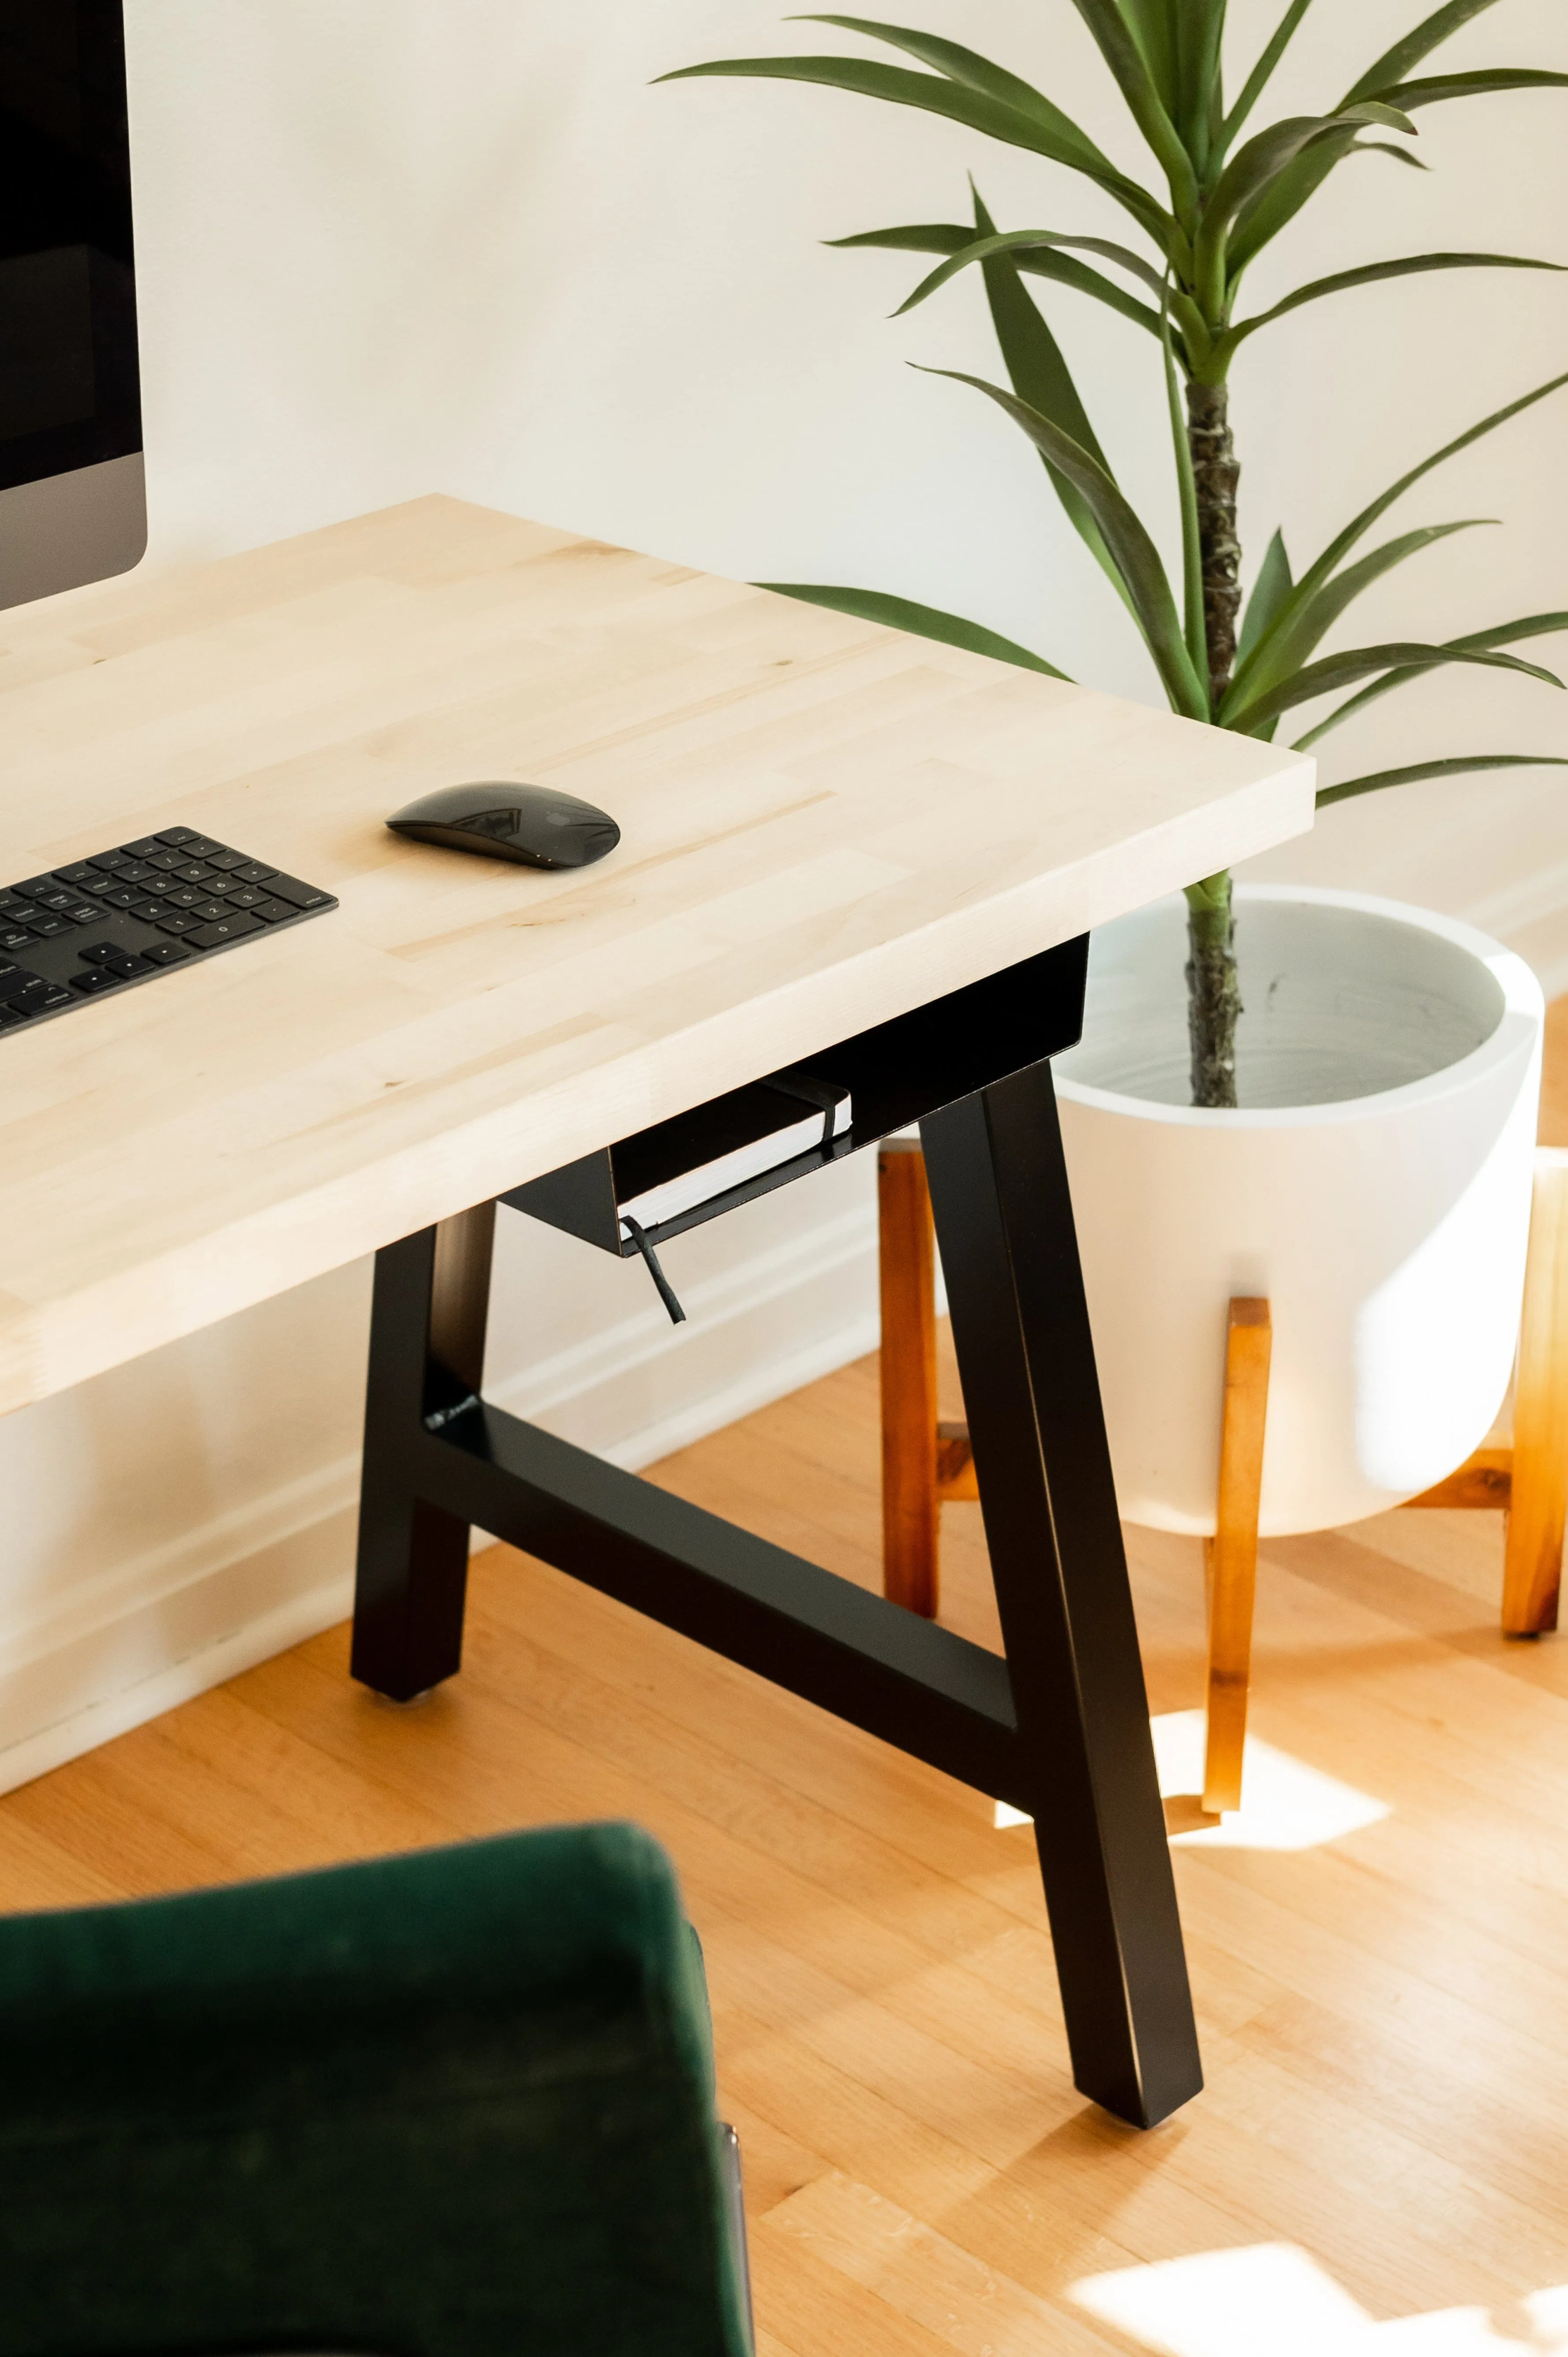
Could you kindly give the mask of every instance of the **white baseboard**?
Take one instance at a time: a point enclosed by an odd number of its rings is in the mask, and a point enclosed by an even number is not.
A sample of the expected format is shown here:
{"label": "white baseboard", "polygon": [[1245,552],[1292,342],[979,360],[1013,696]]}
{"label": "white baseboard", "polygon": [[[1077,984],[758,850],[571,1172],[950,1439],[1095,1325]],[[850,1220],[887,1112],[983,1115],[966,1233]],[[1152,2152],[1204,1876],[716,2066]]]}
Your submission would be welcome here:
{"label": "white baseboard", "polygon": [[[121,1565],[53,1611],[0,1637],[0,1792],[13,1789],[344,1619],[350,1609],[358,1458],[349,1453]],[[867,1200],[786,1239],[685,1291],[688,1324],[673,1330],[657,1302],[528,1369],[488,1381],[488,1397],[629,1469],[639,1469],[875,1348],[877,1334],[874,1211]]]}

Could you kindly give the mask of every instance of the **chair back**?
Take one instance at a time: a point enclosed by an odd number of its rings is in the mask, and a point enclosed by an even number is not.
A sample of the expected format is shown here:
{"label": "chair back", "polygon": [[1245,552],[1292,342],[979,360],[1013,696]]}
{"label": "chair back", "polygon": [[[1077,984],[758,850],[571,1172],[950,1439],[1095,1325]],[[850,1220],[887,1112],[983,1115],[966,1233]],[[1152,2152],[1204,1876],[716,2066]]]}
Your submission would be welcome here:
{"label": "chair back", "polygon": [[0,1920],[0,2357],[225,2357],[225,2352],[369,2352],[382,2357],[746,2357],[751,2345],[744,2254],[714,2104],[711,2030],[701,1959],[668,1858],[633,1825],[600,1824],[523,1834],[271,1881],[130,1904]]}

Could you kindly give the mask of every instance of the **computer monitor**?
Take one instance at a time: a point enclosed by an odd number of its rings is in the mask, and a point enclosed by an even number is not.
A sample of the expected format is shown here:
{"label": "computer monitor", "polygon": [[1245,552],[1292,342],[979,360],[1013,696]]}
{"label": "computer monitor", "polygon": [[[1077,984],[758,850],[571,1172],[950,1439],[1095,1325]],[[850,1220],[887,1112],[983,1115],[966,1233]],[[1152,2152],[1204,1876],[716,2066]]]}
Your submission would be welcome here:
{"label": "computer monitor", "polygon": [[0,0],[0,608],[125,571],[140,559],[146,541],[122,0]]}

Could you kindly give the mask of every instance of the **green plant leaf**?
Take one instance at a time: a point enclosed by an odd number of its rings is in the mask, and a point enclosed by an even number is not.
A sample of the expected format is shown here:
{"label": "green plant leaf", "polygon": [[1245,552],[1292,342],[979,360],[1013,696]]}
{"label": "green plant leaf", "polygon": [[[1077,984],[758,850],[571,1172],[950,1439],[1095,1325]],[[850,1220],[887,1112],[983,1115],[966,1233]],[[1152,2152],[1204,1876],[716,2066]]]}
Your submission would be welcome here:
{"label": "green plant leaf", "polygon": [[[993,232],[982,240],[970,231],[963,231],[964,250],[951,248],[956,266],[966,266],[993,252],[1011,252],[1025,269],[1035,248],[1062,248],[1092,253],[1111,261],[1138,279],[1158,299],[1163,299],[1166,282],[1158,270],[1133,250],[1111,240],[1033,230],[1002,233]],[[934,274],[928,291],[934,291],[939,277],[950,273]],[[908,309],[921,296],[918,292],[904,307]],[[849,243],[848,240],[829,242]]]}
{"label": "green plant leaf", "polygon": [[1221,127],[1219,112],[1221,102],[1221,45],[1226,17],[1226,0],[1186,0],[1176,11],[1176,102],[1168,110],[1201,183],[1208,178],[1213,149]]}
{"label": "green plant leaf", "polygon": [[1223,725],[1240,734],[1254,734],[1260,725],[1301,704],[1378,673],[1420,668],[1426,671],[1455,662],[1518,672],[1561,689],[1563,683],[1552,672],[1498,651],[1460,651],[1456,647],[1402,641],[1337,652],[1306,667],[1265,694],[1230,713]]}
{"label": "green plant leaf", "polygon": [[1395,146],[1391,143],[1359,140],[1347,151],[1350,155],[1380,155],[1396,160],[1408,168],[1424,172],[1431,168],[1422,159],[1407,150]]}
{"label": "green plant leaf", "polygon": [[1355,110],[1335,115],[1291,117],[1253,136],[1230,158],[1205,208],[1202,223],[1194,246],[1195,290],[1208,317],[1220,317],[1226,292],[1228,232],[1244,210],[1254,203],[1309,149],[1330,140],[1354,141],[1361,129],[1374,120],[1390,122],[1399,128],[1404,121],[1392,110],[1375,110],[1375,102],[1365,102]]}
{"label": "green plant leaf", "polygon": [[1238,644],[1238,662],[1243,664],[1262,636],[1267,631],[1292,594],[1294,584],[1282,532],[1277,529],[1266,551],[1263,563],[1246,606]]}
{"label": "green plant leaf", "polygon": [[1324,139],[1305,150],[1240,216],[1227,245],[1227,263],[1232,286],[1251,261],[1294,218],[1342,160],[1358,147],[1356,133],[1347,130]]}
{"label": "green plant leaf", "polygon": [[1004,233],[974,240],[947,259],[918,285],[892,316],[899,317],[914,308],[965,268],[998,253],[1010,253],[1021,260],[1028,253],[1036,274],[1047,276],[1095,297],[1159,336],[1159,314],[1093,270],[1057,249],[1074,248],[1106,253],[1162,285],[1156,274],[1131,253],[1098,239],[1082,239],[1031,231]]}
{"label": "green plant leaf", "polygon": [[1031,651],[979,624],[891,594],[843,587],[760,581],[752,585],[777,594],[822,606],[861,619],[927,638],[1065,681],[1069,676]]}
{"label": "green plant leaf", "polygon": [[1379,98],[1405,111],[1463,97],[1528,89],[1568,88],[1568,73],[1520,69],[1494,69],[1405,81],[1376,93]]}
{"label": "green plant leaf", "polygon": [[978,378],[958,371],[928,370],[978,389],[1005,412],[1085,499],[1125,584],[1129,601],[1175,710],[1193,719],[1207,719],[1208,697],[1188,655],[1171,588],[1157,552],[1144,524],[1099,459],[1070,436],[1026,403]]}
{"label": "green plant leaf", "polygon": [[1228,150],[1275,70],[1312,0],[1292,0],[1248,78],[1234,107],[1222,126],[1218,147],[1221,155]]}
{"label": "green plant leaf", "polygon": [[1435,760],[1366,775],[1317,791],[1315,805],[1320,809],[1343,800],[1404,784],[1463,774],[1537,766],[1568,766],[1568,757],[1503,755],[1473,755]]}
{"label": "green plant leaf", "polygon": [[940,74],[1036,121],[1041,129],[1066,145],[1075,146],[1085,164],[1113,171],[1111,160],[1069,115],[1054,105],[1037,88],[965,47],[929,34],[880,21],[833,14],[794,14],[784,21],[820,23],[859,33],[911,55]]}
{"label": "green plant leaf", "polygon": [[[1487,651],[1568,629],[1568,612],[1545,612],[1444,641],[1446,650],[1466,652],[1477,651]],[[1435,665],[1411,667],[1371,683],[1337,707],[1296,741],[1292,749],[1305,750],[1332,729],[1350,718],[1386,694],[1414,682]]]}
{"label": "green plant leaf", "polygon": [[[1116,0],[1074,0],[1152,154],[1166,176],[1176,217],[1190,231],[1197,220],[1198,189],[1191,158],[1161,98],[1143,53]],[[1205,5],[1208,0],[1183,0],[1187,7]]]}
{"label": "green plant leaf", "polygon": [[1429,167],[1407,149],[1343,132],[1326,137],[1305,151],[1241,212],[1229,243],[1228,261],[1232,287],[1250,263],[1299,213],[1337,167],[1350,156],[1377,154],[1389,156],[1411,168],[1425,172]]}
{"label": "green plant leaf", "polygon": [[1435,272],[1468,268],[1503,268],[1564,272],[1568,266],[1533,258],[1490,253],[1455,252],[1410,256],[1334,274],[1297,289],[1264,312],[1237,324],[1219,343],[1231,348],[1261,328],[1306,304],[1337,293],[1391,279]]}
{"label": "green plant leaf", "polygon": [[1176,49],[1176,29],[1174,24],[1171,0],[1122,0],[1122,10],[1166,113],[1175,121],[1178,96]]}
{"label": "green plant leaf", "polygon": [[1374,62],[1346,94],[1341,105],[1348,105],[1405,79],[1423,58],[1494,4],[1494,0],[1445,0],[1444,4]]}
{"label": "green plant leaf", "polygon": [[1099,155],[1079,133],[1069,140],[1047,128],[1036,116],[994,99],[973,87],[937,76],[847,57],[748,58],[704,62],[656,77],[657,81],[714,77],[776,79],[812,83],[933,113],[1007,144],[1036,153],[1079,171],[1107,190],[1134,216],[1165,251],[1174,225],[1157,199],[1110,166],[1085,161],[1085,150]]}
{"label": "green plant leaf", "polygon": [[[981,264],[989,307],[1004,362],[1016,395],[1055,423],[1112,474],[1080,399],[1068,364],[1040,309],[1022,285],[1015,260],[997,253]],[[1046,473],[1070,522],[1136,620],[1125,582],[1089,506],[1078,488],[1042,453]],[[983,238],[995,235],[994,225],[977,189],[972,190],[976,231]]]}
{"label": "green plant leaf", "polygon": [[1298,585],[1291,602],[1292,610],[1297,610],[1316,596],[1353,547],[1378,521],[1407,491],[1445,460],[1568,383],[1568,371],[1564,371],[1488,415],[1412,468],[1352,519],[1317,559]]}
{"label": "green plant leaf", "polygon": [[[1019,269],[1030,274],[1074,284],[1074,279],[1064,278],[1049,249],[1065,248],[1101,254],[1138,277],[1157,297],[1165,285],[1158,271],[1132,250],[1110,241],[1088,237],[1078,238],[1040,231],[1010,232],[1016,241],[1013,255]],[[962,250],[977,249],[980,243],[972,229],[956,224],[902,225],[822,242],[835,250],[862,247],[957,254]],[[1157,333],[1157,313],[1148,315],[1154,332]],[[966,260],[983,259],[977,253],[966,253]]]}
{"label": "green plant leaf", "polygon": [[1467,519],[1439,525],[1416,528],[1334,575],[1311,596],[1292,597],[1239,666],[1221,720],[1299,670],[1349,605],[1387,573],[1414,554],[1459,532],[1499,521],[1496,519]]}
{"label": "green plant leaf", "polygon": [[864,232],[822,242],[826,246],[837,250],[858,248],[952,253],[973,242],[973,231],[958,223],[902,224],[878,231]]}

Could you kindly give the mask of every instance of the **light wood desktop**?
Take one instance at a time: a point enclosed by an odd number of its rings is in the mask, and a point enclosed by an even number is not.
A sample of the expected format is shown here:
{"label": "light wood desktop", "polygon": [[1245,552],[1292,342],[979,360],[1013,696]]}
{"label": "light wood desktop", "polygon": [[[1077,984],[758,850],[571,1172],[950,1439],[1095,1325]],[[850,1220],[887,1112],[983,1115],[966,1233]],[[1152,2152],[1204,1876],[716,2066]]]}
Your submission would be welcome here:
{"label": "light wood desktop", "polygon": [[[654,559],[434,498],[208,566],[118,583],[5,616],[0,688],[0,883],[44,871],[175,823],[210,833],[338,895],[338,912],[0,1041],[0,1412],[19,1407],[382,1246],[446,1257],[461,1326],[470,1209],[751,1080],[998,976],[1114,915],[1309,825],[1311,765],[1287,754]],[[383,817],[429,786],[487,774],[552,781],[610,810],[623,830],[620,850],[593,869],[554,876],[410,844],[385,834]],[[989,1153],[944,1114],[955,1204]],[[1144,2118],[1183,2098],[1174,2081],[1162,2095],[1090,2091]],[[1146,1854],[1153,1770],[1128,1805]],[[1122,1703],[1140,1686],[1135,1652],[1114,1672]]]}

